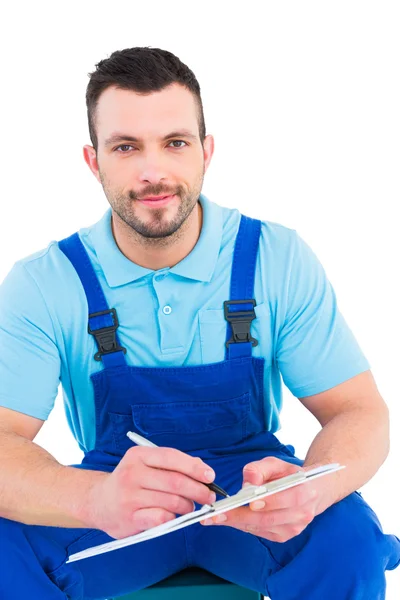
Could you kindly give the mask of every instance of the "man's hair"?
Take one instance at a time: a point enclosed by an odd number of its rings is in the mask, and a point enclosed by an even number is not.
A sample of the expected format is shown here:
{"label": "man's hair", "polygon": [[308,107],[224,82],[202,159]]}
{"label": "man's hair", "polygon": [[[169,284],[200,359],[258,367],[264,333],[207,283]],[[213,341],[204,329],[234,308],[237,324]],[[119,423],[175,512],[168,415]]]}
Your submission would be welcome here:
{"label": "man's hair", "polygon": [[193,72],[172,53],[158,48],[142,47],[134,47],[113,52],[109,58],[102,60],[96,64],[96,70],[88,74],[90,78],[86,92],[86,101],[90,139],[97,154],[98,146],[98,140],[96,130],[96,112],[99,98],[102,92],[112,86],[124,90],[131,90],[142,95],[146,95],[163,89],[173,83],[179,83],[193,93],[196,102],[200,141],[203,146],[206,133],[204,116],[199,84]]}

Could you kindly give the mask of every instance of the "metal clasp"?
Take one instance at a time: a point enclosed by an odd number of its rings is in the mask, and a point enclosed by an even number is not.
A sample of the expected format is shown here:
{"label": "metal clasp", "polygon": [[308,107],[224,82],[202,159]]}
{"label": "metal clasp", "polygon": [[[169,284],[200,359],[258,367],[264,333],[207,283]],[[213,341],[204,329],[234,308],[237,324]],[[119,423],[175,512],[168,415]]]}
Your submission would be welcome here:
{"label": "metal clasp", "polygon": [[[250,299],[248,300],[232,300],[224,301],[224,313],[225,317],[231,325],[232,329],[232,337],[225,344],[227,348],[232,343],[238,343],[251,342],[253,347],[258,346],[258,341],[252,337],[250,331],[251,323],[256,317],[254,309],[256,303],[254,299]],[[252,304],[253,308],[249,310],[237,311],[229,312],[229,304]]]}
{"label": "metal clasp", "polygon": [[[116,309],[112,308],[107,310],[89,314],[88,333],[95,337],[99,350],[94,357],[96,361],[101,361],[102,354],[103,355],[118,351],[122,351],[126,355],[126,349],[117,344],[116,335],[116,330],[119,325]],[[113,318],[113,325],[107,326],[93,331],[90,327],[90,318],[107,314],[111,314]]]}

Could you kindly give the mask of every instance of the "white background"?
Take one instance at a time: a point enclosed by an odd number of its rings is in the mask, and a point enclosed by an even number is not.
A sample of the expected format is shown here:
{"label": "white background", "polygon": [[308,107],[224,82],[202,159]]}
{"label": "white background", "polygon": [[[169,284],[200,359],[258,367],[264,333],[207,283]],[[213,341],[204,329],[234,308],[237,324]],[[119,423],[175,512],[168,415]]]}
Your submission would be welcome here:
{"label": "white background", "polygon": [[[400,18],[397,1],[348,1],[224,2],[151,2],[146,9],[141,2],[91,2],[79,3],[21,2],[3,12],[1,37],[1,136],[2,193],[0,231],[0,282],[17,260],[98,220],[109,206],[102,189],[83,160],[82,145],[89,143],[84,92],[95,63],[124,47],[153,46],[171,51],[193,70],[201,86],[207,132],[215,137],[215,152],[204,182],[203,192],[212,200],[224,206],[236,207],[249,216],[274,221],[297,230],[318,255],[335,289],[340,308],[372,365],[373,374],[391,413],[391,454],[382,468],[361,491],[378,515],[386,532],[400,534],[398,478],[400,414],[397,376],[399,371],[399,240],[398,229],[400,128],[399,43]],[[35,440],[64,464],[79,462],[82,455],[66,425],[60,394],[54,410]],[[319,424],[285,388],[281,441],[294,444],[298,455],[303,458]],[[400,569],[387,573],[388,600],[397,600],[400,587]]]}

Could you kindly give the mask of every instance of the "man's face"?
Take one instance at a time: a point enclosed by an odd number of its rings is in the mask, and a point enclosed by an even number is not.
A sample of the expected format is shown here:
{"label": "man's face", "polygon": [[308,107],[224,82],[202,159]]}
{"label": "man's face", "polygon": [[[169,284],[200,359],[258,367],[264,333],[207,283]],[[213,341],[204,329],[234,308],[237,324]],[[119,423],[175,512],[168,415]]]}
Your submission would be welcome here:
{"label": "man's face", "polygon": [[[96,128],[98,139],[98,156],[91,146],[85,146],[85,159],[96,176],[101,182],[107,198],[114,212],[131,228],[146,238],[162,238],[170,235],[179,229],[196,205],[201,191],[205,172],[212,155],[213,141],[211,136],[206,137],[203,150],[199,136],[196,106],[194,97],[190,91],[178,84],[173,84],[163,90],[142,96],[134,92],[110,87],[101,94],[97,108]],[[171,196],[167,199],[142,201],[143,197]]]}

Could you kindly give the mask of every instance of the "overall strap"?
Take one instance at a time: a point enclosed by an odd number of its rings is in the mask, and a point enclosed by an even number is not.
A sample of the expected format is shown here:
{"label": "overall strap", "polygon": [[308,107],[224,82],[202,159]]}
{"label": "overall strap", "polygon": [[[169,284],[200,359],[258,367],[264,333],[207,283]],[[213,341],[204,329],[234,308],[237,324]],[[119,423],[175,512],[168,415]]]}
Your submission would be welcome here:
{"label": "overall strap", "polygon": [[251,323],[256,316],[254,310],[256,303],[254,297],[254,285],[255,271],[261,227],[261,221],[242,215],[236,240],[232,267],[230,291],[230,300],[224,302],[224,313],[227,320],[226,359],[251,356],[252,352],[252,347],[257,345],[258,341],[253,338],[250,333]]}
{"label": "overall strap", "polygon": [[59,247],[75,268],[83,286],[88,301],[88,333],[94,336],[99,350],[93,357],[98,361],[102,360],[105,368],[126,365],[125,357],[126,349],[120,346],[116,330],[119,325],[117,314],[115,308],[109,309],[104,293],[99,282],[92,264],[78,233],[76,233],[58,242]]}

